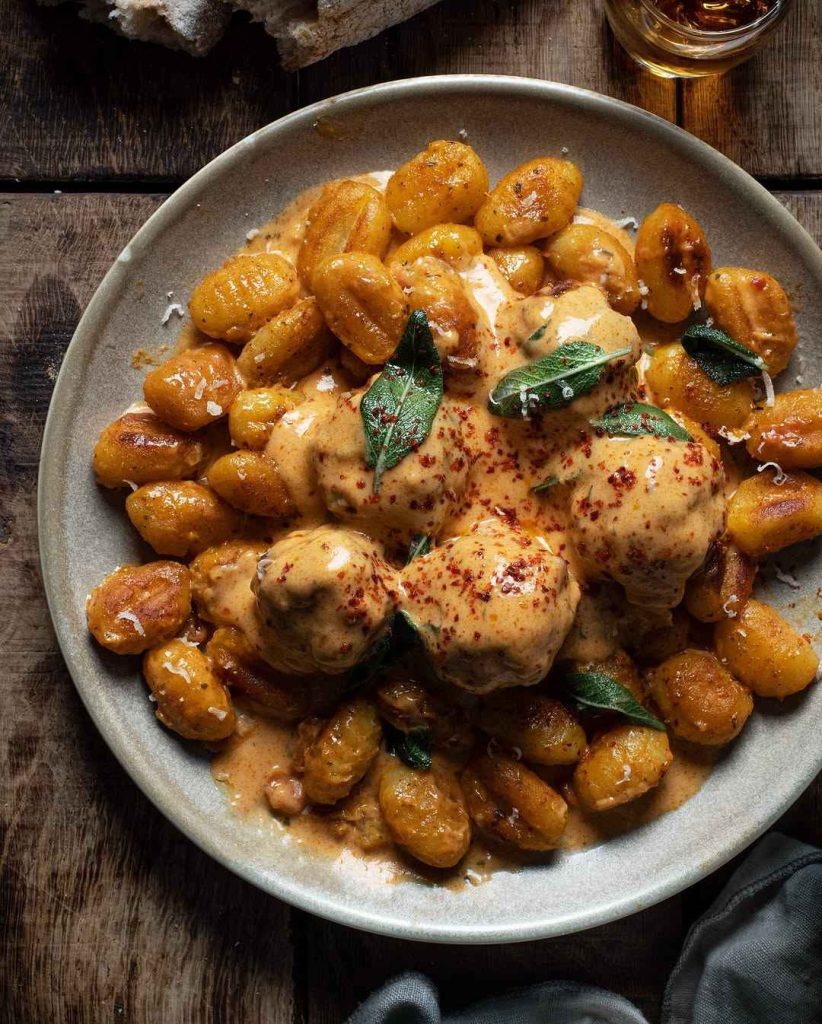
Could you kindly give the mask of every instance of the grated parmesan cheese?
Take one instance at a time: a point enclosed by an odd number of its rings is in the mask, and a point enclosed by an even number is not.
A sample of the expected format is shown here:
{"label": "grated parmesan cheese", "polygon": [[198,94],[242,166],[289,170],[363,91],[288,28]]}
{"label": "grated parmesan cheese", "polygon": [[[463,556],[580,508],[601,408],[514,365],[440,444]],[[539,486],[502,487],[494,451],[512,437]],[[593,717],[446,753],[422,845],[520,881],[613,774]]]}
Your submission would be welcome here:
{"label": "grated parmesan cheese", "polygon": [[793,575],[783,571],[778,565],[773,564],[773,569],[776,579],[785,584],[793,589],[800,589],[800,583]]}
{"label": "grated parmesan cheese", "polygon": [[773,483],[778,486],[782,485],[788,480],[788,475],[778,463],[770,461],[760,464],[757,468],[757,472],[761,472],[768,468],[773,468],[775,472]]}
{"label": "grated parmesan cheese", "polygon": [[765,390],[765,395],[766,397],[765,404],[768,408],[774,406],[775,394],[772,379],[767,371],[763,370],[761,375]]}
{"label": "grated parmesan cheese", "polygon": [[646,490],[650,493],[654,491],[657,485],[656,475],[664,464],[663,460],[660,456],[655,456],[650,461],[644,475],[647,481]]}
{"label": "grated parmesan cheese", "polygon": [[161,325],[164,326],[168,324],[173,314],[175,314],[181,318],[185,317],[185,309],[178,303],[170,303],[166,309],[161,320]]}
{"label": "grated parmesan cheese", "polygon": [[141,637],[145,637],[145,631],[141,622],[135,613],[126,610],[119,612],[116,616],[116,620],[124,620],[132,623],[136,631]]}
{"label": "grated parmesan cheese", "polygon": [[212,401],[208,401],[206,404],[206,409],[209,415],[217,417],[223,415],[223,408],[218,404]]}

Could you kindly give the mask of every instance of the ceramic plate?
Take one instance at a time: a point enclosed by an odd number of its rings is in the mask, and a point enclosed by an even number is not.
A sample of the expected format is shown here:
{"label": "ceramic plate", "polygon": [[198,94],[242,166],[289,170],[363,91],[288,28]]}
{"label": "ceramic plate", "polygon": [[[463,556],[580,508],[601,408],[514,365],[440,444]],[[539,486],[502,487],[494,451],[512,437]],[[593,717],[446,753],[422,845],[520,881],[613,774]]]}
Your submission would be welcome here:
{"label": "ceramic plate", "polygon": [[[810,345],[822,316],[822,254],[782,206],[742,170],[701,142],[657,117],[617,101],[565,86],[517,78],[451,76],[377,85],[305,109],[252,134],[201,170],[154,214],[119,256],[83,315],[58,377],[44,437],[40,478],[39,517],[43,571],[50,608],[66,663],[91,716],[120,762],[156,806],[200,847],[232,870],[274,896],[341,923],[396,936],[445,942],[504,942],[562,934],[604,923],[646,908],[693,883],[739,852],[776,819],[811,781],[821,766],[822,687],[756,716],[699,793],[680,809],[619,838],[544,866],[498,871],[489,882],[457,892],[424,883],[387,884],[379,870],[364,871],[350,860],[330,861],[289,842],[287,833],[238,819],[211,778],[207,762],[157,725],[134,659],[111,657],[90,641],[83,616],[86,594],[116,565],[136,559],[139,548],[123,514],[94,484],[90,455],[98,432],[140,394],[143,372],[131,367],[133,350],[174,340],[174,331],[160,325],[169,291],[186,298],[200,277],[241,246],[250,227],[264,222],[306,187],[336,177],[398,165],[433,139],[454,137],[463,130],[488,165],[492,179],[535,155],[567,153],[585,172],[583,203],[616,218],[643,216],[664,199],[682,203],[705,227],[718,263],[760,267],[773,273],[797,301],[802,344],[782,382],[789,388],[800,371],[807,386],[819,382],[820,350]],[[817,629],[812,607],[820,573],[819,547],[781,560],[802,564],[798,591],[770,577],[765,596],[805,630]]]}

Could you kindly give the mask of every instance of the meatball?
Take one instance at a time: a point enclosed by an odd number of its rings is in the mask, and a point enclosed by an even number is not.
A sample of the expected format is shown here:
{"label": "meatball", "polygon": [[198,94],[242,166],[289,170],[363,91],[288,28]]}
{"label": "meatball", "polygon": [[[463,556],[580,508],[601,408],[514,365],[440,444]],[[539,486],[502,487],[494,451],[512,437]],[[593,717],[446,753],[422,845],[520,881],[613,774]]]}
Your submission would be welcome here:
{"label": "meatball", "polygon": [[629,603],[668,608],[682,601],[686,580],[703,564],[708,548],[721,532],[724,521],[723,471],[719,460],[701,444],[647,436],[631,438],[599,438],[593,442],[588,469],[577,482],[572,496],[570,513],[571,533],[579,556],[592,574],[609,577],[624,587]]}
{"label": "meatball", "polygon": [[551,551],[544,539],[532,537],[494,518],[480,522],[468,532],[411,561],[400,577],[400,604],[414,624],[440,678],[474,693],[485,693],[505,687],[537,684],[547,673],[574,619],[580,589],[569,573],[567,563]]}
{"label": "meatball", "polygon": [[635,387],[635,372],[633,367],[641,355],[641,341],[633,321],[610,307],[606,297],[596,286],[584,285],[554,296],[550,287],[506,308],[498,325],[498,334],[509,335],[517,341],[524,357],[529,360],[545,358],[565,343],[584,342],[597,346],[606,352],[628,349],[628,353],[605,365],[601,380],[589,393],[578,396],[569,408],[548,414],[553,425],[560,421],[575,424],[590,417],[599,415],[618,402],[625,400]]}
{"label": "meatball", "polygon": [[252,585],[265,643],[264,657],[276,668],[287,673],[307,674],[318,671],[330,674],[342,673],[362,661],[387,629],[395,607],[393,570],[383,561],[381,548],[361,533],[328,526],[295,531],[272,546],[261,559]]}
{"label": "meatball", "polygon": [[341,396],[333,415],[318,428],[314,449],[316,476],[327,507],[333,515],[390,544],[406,545],[414,534],[436,535],[464,491],[470,461],[464,445],[458,407],[447,398],[442,401],[428,436],[420,447],[383,475],[379,494],[373,492],[374,473],[365,464],[365,440],[360,408],[365,390]]}

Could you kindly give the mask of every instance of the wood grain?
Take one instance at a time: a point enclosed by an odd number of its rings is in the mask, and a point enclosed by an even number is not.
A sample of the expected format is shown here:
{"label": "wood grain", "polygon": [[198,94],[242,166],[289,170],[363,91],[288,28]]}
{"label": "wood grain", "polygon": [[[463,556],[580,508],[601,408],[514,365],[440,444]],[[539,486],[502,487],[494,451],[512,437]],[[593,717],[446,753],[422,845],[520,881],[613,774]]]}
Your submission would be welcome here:
{"label": "wood grain", "polygon": [[205,856],[149,805],[105,747],[80,703],[59,656],[40,585],[34,512],[39,440],[57,367],[83,307],[116,253],[161,200],[157,196],[88,196],[56,197],[6,196],[0,204],[0,298],[0,369],[3,515],[0,578],[6,598],[0,629],[4,665],[0,763],[0,805],[3,809],[0,912],[5,937],[0,965],[0,1020],[5,1024],[96,1024],[107,1021],[228,1024],[237,1021],[281,1022],[293,1019],[292,958],[287,907],[265,898]]}
{"label": "wood grain", "polygon": [[[151,195],[94,194],[53,196],[24,194],[0,197],[0,533],[0,586],[7,597],[0,625],[0,649],[4,650],[3,713],[0,719],[0,813],[2,820],[0,903],[5,955],[0,960],[0,1024],[101,1024],[112,1020],[145,1024],[336,1024],[373,988],[401,970],[420,969],[434,977],[448,1006],[462,1005],[483,994],[554,977],[576,979],[619,989],[655,1020],[664,984],[689,922],[703,910],[728,875],[732,865],[665,904],[612,925],[563,939],[494,948],[441,947],[376,938],[294,912],[230,875],[180,835],[140,794],[105,747],[79,702],[56,647],[39,580],[34,504],[40,437],[57,368],[81,312],[111,261],[163,197]],[[818,780],[784,817],[782,827],[801,838],[822,844],[822,780]],[[817,239],[822,239],[822,192],[797,192],[779,196]]]}
{"label": "wood grain", "polygon": [[287,75],[277,68],[275,43],[259,28],[235,19],[223,41],[206,58],[196,59],[155,46],[122,40],[104,27],[80,21],[72,7],[40,8],[31,0],[5,0],[0,6],[0,57],[8,73],[0,87],[5,117],[0,125],[0,178],[30,180],[142,181],[171,182],[187,177],[244,135],[298,107],[373,82],[444,72],[480,72],[532,76],[566,82],[614,95],[673,119],[675,110],[674,87],[641,71],[612,43],[601,13],[601,0],[583,5],[559,0],[524,0],[518,3],[476,0],[467,11],[463,0],[449,0],[353,50],[343,51],[301,73]]}
{"label": "wood grain", "polygon": [[683,82],[682,126],[714,146],[753,174],[765,177],[822,176],[822,3],[797,1],[777,34],[753,59],[721,77]]}

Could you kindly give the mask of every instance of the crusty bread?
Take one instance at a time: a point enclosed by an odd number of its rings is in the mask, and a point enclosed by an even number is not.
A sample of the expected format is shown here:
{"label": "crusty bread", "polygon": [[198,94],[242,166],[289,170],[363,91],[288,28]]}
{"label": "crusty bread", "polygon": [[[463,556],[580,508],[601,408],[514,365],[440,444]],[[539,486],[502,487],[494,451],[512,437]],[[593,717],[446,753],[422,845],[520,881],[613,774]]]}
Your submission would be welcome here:
{"label": "crusty bread", "polygon": [[290,71],[319,61],[338,49],[350,46],[370,38],[387,28],[411,17],[433,4],[437,0],[304,0],[230,0],[235,7],[250,12],[253,18],[263,22],[267,32],[276,38],[283,66]]}
{"label": "crusty bread", "polygon": [[[205,54],[219,39],[231,14],[231,8],[247,11],[276,39],[282,63],[286,69],[293,70],[319,61],[336,50],[365,40],[431,6],[437,0],[226,0],[80,0],[80,15],[86,19],[106,24],[124,36],[157,43],[195,55]],[[44,4],[57,4],[64,0],[38,0]]]}
{"label": "crusty bread", "polygon": [[[231,14],[230,8],[220,0],[81,0],[79,14],[85,19],[106,24],[114,30],[127,37],[161,44],[173,49],[179,49],[198,56],[207,53],[222,35]],[[40,0],[41,3],[55,4],[62,0]]]}

